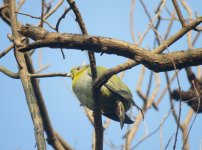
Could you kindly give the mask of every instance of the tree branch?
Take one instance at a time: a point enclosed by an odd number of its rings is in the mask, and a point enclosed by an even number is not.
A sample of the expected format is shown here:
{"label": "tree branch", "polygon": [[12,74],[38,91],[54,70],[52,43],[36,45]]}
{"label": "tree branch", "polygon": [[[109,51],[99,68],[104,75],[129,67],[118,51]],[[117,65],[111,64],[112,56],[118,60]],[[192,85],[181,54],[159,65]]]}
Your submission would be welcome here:
{"label": "tree branch", "polygon": [[30,44],[25,45],[19,49],[22,51],[27,51],[31,49],[42,47],[60,48],[75,49],[93,49],[94,52],[98,52],[103,53],[120,55],[121,56],[132,59],[136,61],[136,63],[140,63],[142,64],[151,70],[157,72],[161,72],[174,70],[173,61],[175,64],[177,69],[181,69],[185,67],[192,66],[200,65],[202,62],[202,49],[195,49],[191,50],[183,51],[172,52],[167,54],[155,54],[156,50],[153,50],[153,52],[144,49],[132,44],[122,41],[110,38],[106,38],[95,36],[91,36],[75,34],[61,34],[57,33],[49,32],[44,29],[36,27],[30,25],[26,25],[21,27],[20,33],[25,36],[37,41]]}
{"label": "tree branch", "polygon": [[14,44],[11,45],[3,51],[0,53],[0,58],[1,58],[5,55],[11,50],[14,48]]}
{"label": "tree branch", "polygon": [[14,38],[15,48],[15,52],[16,58],[20,66],[19,67],[19,73],[20,77],[24,90],[27,102],[32,119],[34,125],[36,142],[37,144],[37,148],[40,150],[45,150],[46,148],[46,146],[43,131],[43,124],[41,116],[37,102],[33,87],[31,81],[31,80],[29,77],[27,68],[25,60],[25,55],[19,52],[18,49],[17,45],[20,43],[21,43],[20,36],[17,31],[19,26],[19,24],[17,21],[16,14],[14,13],[16,10],[16,1],[14,0],[10,0],[9,2],[10,16],[10,20],[12,32]]}
{"label": "tree branch", "polygon": [[160,46],[153,50],[155,53],[159,53],[163,51],[163,50],[167,48],[174,43],[188,32],[191,30],[194,30],[202,21],[202,17],[198,17],[197,19],[189,24],[186,24],[186,26],[184,26],[177,32],[173,35],[167,40],[163,42]]}
{"label": "tree branch", "polygon": [[185,20],[182,14],[178,4],[176,0],[172,0],[174,6],[177,13],[179,19],[182,26],[183,27],[187,26],[186,25]]}
{"label": "tree branch", "polygon": [[[92,49],[89,49],[88,52],[88,54],[90,65],[92,77],[92,81],[93,85],[92,84],[93,101],[93,105],[94,121],[95,127],[94,125],[95,133],[95,138],[96,136],[95,143],[95,150],[102,150],[103,148],[103,133],[102,118],[101,114],[100,103],[98,99],[99,95],[100,88],[96,88],[95,80],[97,79],[96,62],[94,52]],[[83,20],[80,12],[74,0],[67,0],[76,17],[76,21],[77,21],[81,30],[84,35],[88,35],[88,33]]]}
{"label": "tree branch", "polygon": [[39,78],[52,77],[60,77],[58,76],[63,77],[67,77],[67,73],[49,73],[47,74],[30,74],[30,77],[33,78]]}
{"label": "tree branch", "polygon": [[4,67],[0,65],[0,72],[1,72],[10,77],[14,79],[19,79],[20,78],[18,73],[14,73]]}

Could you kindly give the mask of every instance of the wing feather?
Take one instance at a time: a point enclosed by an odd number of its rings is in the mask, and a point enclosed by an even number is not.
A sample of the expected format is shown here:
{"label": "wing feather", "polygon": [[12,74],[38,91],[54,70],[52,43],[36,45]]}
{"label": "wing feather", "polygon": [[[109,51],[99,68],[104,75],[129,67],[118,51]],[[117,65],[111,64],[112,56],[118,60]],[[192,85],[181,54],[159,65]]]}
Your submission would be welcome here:
{"label": "wing feather", "polygon": [[[136,105],[135,104],[133,100],[132,95],[129,88],[127,87],[117,75],[113,75],[115,76],[112,76],[104,86],[108,89],[113,93],[119,97],[120,97],[126,101],[132,104],[132,105]],[[101,66],[97,66],[97,75],[99,76],[103,74],[107,69],[107,68]],[[91,74],[90,67],[88,71],[88,72],[91,77]]]}

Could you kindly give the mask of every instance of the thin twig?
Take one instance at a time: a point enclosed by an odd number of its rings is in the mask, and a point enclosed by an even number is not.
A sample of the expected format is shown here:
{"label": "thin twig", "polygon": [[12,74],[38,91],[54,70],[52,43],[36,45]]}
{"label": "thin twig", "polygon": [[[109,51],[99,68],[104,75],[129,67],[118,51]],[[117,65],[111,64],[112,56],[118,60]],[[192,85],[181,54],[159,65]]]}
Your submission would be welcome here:
{"label": "thin twig", "polygon": [[53,9],[48,12],[50,13],[47,13],[44,17],[45,20],[48,18],[57,11],[57,9],[61,6],[64,1],[65,0],[60,0],[57,4]]}
{"label": "thin twig", "polygon": [[138,143],[134,145],[131,149],[131,150],[135,149],[143,142],[158,132],[160,128],[158,126],[156,129],[149,134],[145,136],[140,140],[137,142]]}
{"label": "thin twig", "polygon": [[[70,8],[67,9],[66,8],[62,15],[58,20],[56,24],[55,30],[58,32],[59,32],[59,28],[60,22],[61,22],[64,17],[65,19],[66,14],[72,9]],[[61,51],[63,58],[64,59],[65,59],[65,55],[62,48],[61,47]]]}
{"label": "thin twig", "polygon": [[139,40],[138,43],[139,46],[141,44],[144,38],[150,29],[151,28],[150,24],[153,24],[156,19],[157,18],[158,18],[162,11],[165,6],[166,2],[166,0],[162,0],[160,7],[159,5],[159,10],[150,22],[143,35]]}
{"label": "thin twig", "polygon": [[167,149],[174,135],[174,132],[169,139],[164,149],[164,150],[168,150]]}
{"label": "thin twig", "polygon": [[51,64],[47,64],[43,66],[40,68],[40,69],[35,71],[36,74],[38,74],[45,70],[51,66]]}
{"label": "thin twig", "polygon": [[202,17],[198,18],[189,24],[184,27],[180,28],[182,29],[177,32],[167,40],[163,43],[157,48],[153,50],[153,52],[160,53],[168,47],[179,39],[183,36],[189,31],[192,30],[198,26],[198,25],[202,22],[198,20],[202,19]]}
{"label": "thin twig", "polygon": [[25,2],[25,0],[20,0],[18,3],[17,11],[19,11]]}
{"label": "thin twig", "polygon": [[8,52],[14,48],[14,44],[11,44],[11,45],[0,53],[0,58],[1,58],[8,53]]}
{"label": "thin twig", "polygon": [[62,15],[58,20],[56,24],[56,27],[55,28],[58,33],[59,31],[59,25],[62,20],[63,19],[64,19],[66,15],[71,9],[72,8],[68,8],[67,10],[66,8]]}
{"label": "thin twig", "polygon": [[[36,19],[43,20],[43,22],[45,22],[51,29],[55,30],[55,27],[54,27],[48,22],[44,19],[40,17],[33,16],[29,14],[18,12],[14,12],[21,15],[23,15]],[[41,26],[41,22],[40,24],[37,26]]]}
{"label": "thin twig", "polygon": [[[57,132],[54,132],[54,133],[58,140],[61,144],[63,146],[64,150],[73,150],[70,145],[66,142],[65,141]],[[57,146],[57,148],[58,148],[58,147]],[[61,150],[61,149],[60,148],[60,150]]]}
{"label": "thin twig", "polygon": [[196,43],[198,39],[201,34],[201,32],[197,32],[197,33],[192,42],[193,47]]}
{"label": "thin twig", "polygon": [[18,73],[14,73],[11,71],[0,65],[0,72],[1,72],[10,77],[14,79],[20,79],[20,77]]}
{"label": "thin twig", "polygon": [[177,1],[178,0],[172,0],[174,6],[177,13],[179,19],[181,23],[182,27],[185,27],[186,25],[185,21],[180,9],[178,4]]}
{"label": "thin twig", "polygon": [[90,123],[94,126],[94,120],[92,111],[87,108],[85,106],[83,107],[87,117],[88,118]]}
{"label": "thin twig", "polygon": [[136,0],[131,0],[130,14],[130,31],[133,42],[134,44],[136,41],[134,31],[134,17],[135,3]]}
{"label": "thin twig", "polygon": [[45,0],[41,0],[41,18],[40,16],[41,20],[39,27],[43,27],[43,24],[44,20],[43,22],[44,18],[43,20],[44,16],[44,10],[45,4]]}
{"label": "thin twig", "polygon": [[41,78],[54,77],[67,77],[67,73],[50,73],[46,74],[30,74],[30,77],[33,78]]}
{"label": "thin twig", "polygon": [[[185,0],[181,0],[181,3],[187,12],[189,17],[189,23],[192,19],[192,11],[190,7],[188,5]],[[193,44],[192,39],[192,31],[189,31],[187,34],[188,48],[191,49],[193,48],[192,42]]]}
{"label": "thin twig", "polygon": [[[162,99],[169,87],[168,83],[163,89],[162,92],[157,100],[155,104],[157,105],[155,106],[158,106]],[[169,81],[170,84],[173,82],[176,77],[176,73],[175,72]]]}
{"label": "thin twig", "polygon": [[175,16],[175,12],[174,11],[171,15],[171,18],[166,32],[164,38],[164,40],[167,40],[169,34],[173,25],[174,20]]}

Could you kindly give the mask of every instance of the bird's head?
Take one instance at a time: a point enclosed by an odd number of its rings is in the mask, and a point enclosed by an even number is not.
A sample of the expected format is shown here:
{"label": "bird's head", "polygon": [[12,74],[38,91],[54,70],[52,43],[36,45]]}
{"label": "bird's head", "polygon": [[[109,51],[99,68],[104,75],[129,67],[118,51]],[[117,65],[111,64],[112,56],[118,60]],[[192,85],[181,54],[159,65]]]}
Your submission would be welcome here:
{"label": "bird's head", "polygon": [[83,75],[81,74],[89,68],[89,65],[84,65],[86,66],[79,66],[75,67],[70,70],[70,73],[67,74],[67,77],[71,77],[72,79],[72,80],[77,77],[80,77],[80,75]]}

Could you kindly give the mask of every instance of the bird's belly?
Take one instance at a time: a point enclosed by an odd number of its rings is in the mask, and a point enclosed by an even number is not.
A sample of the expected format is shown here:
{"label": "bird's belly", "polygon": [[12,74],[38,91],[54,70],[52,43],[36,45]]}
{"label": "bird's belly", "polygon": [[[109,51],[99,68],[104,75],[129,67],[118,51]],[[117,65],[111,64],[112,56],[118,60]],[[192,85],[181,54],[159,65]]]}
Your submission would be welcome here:
{"label": "bird's belly", "polygon": [[91,82],[87,83],[89,82],[76,81],[78,82],[82,82],[81,84],[77,83],[78,84],[74,84],[73,89],[73,90],[75,94],[79,100],[81,104],[81,105],[85,106],[90,109],[93,109],[93,105],[92,94],[92,89]]}

